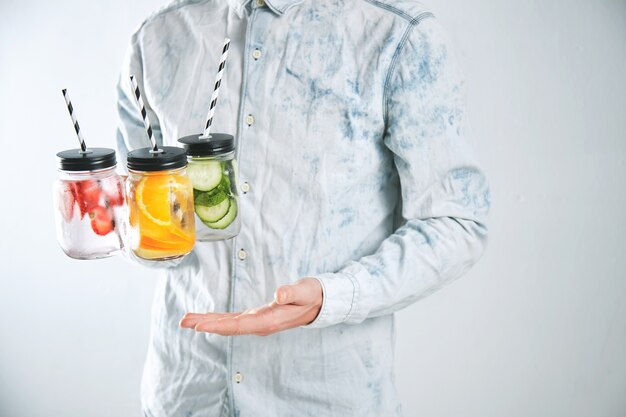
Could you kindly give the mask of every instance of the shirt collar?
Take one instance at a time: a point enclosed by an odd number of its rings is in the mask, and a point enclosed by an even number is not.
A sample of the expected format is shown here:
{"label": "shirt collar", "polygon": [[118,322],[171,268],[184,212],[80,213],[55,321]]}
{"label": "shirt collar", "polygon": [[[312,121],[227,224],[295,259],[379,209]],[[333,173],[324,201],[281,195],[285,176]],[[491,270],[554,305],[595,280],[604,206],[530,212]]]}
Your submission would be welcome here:
{"label": "shirt collar", "polygon": [[[304,0],[263,0],[270,10],[271,10],[278,15],[282,15],[286,10],[293,6],[302,2]],[[245,15],[244,10],[246,6],[250,1],[257,2],[257,0],[227,0],[230,6],[241,19]]]}

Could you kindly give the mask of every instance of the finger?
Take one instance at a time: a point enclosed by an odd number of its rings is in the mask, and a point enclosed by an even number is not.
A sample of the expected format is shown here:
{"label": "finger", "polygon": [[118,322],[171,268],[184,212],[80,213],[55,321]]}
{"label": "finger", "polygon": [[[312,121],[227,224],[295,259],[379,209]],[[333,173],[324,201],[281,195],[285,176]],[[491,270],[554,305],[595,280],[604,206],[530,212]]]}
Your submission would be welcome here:
{"label": "finger", "polygon": [[274,314],[277,305],[273,303],[262,307],[256,313],[247,313],[241,314],[235,317],[226,317],[222,319],[205,321],[199,324],[195,328],[196,330],[219,334],[226,336],[234,336],[246,334],[256,334],[262,332],[274,332],[279,320]]}
{"label": "finger", "polygon": [[183,328],[194,328],[197,323],[207,320],[214,320],[226,317],[239,315],[241,313],[208,313],[202,314],[192,313],[188,313],[180,320],[179,326]]}
{"label": "finger", "polygon": [[322,289],[318,280],[314,278],[304,278],[291,285],[285,285],[278,288],[275,293],[275,299],[277,303],[283,305],[288,304],[307,305],[321,303],[322,297]]}
{"label": "finger", "polygon": [[271,302],[270,304],[258,307],[241,312],[219,313],[187,313],[180,322],[178,326],[185,328],[194,328],[199,323],[206,320],[214,320],[227,317],[235,317],[239,315],[246,314],[251,314],[259,312],[263,312],[272,305]]}
{"label": "finger", "polygon": [[208,313],[191,313],[189,312],[185,314],[183,318],[189,318],[205,316]]}
{"label": "finger", "polygon": [[314,305],[302,306],[293,304],[281,305],[276,304],[273,313],[273,325],[265,328],[253,334],[260,336],[267,336],[275,333],[305,325],[313,321],[320,308]]}
{"label": "finger", "polygon": [[226,336],[250,334],[254,334],[258,332],[273,330],[274,327],[270,319],[271,316],[267,314],[251,313],[238,315],[234,317],[226,317],[215,320],[206,320],[199,323],[195,326],[195,331],[202,331]]}
{"label": "finger", "polygon": [[[202,331],[227,336],[250,334],[264,336],[306,324],[312,321],[318,313],[319,306],[314,304],[303,306],[293,304],[281,305],[274,302],[255,310],[256,312],[248,312],[240,314],[234,313],[228,313],[219,318],[215,313],[202,315],[206,318],[199,317],[200,321],[193,327],[197,331]],[[207,320],[207,316],[212,317]]]}

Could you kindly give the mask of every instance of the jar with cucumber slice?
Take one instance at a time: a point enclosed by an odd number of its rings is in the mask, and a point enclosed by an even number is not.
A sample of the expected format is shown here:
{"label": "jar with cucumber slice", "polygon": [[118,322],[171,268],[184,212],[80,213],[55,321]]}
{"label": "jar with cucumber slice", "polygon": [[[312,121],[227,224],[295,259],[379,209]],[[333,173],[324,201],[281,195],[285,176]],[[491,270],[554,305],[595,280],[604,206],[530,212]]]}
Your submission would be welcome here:
{"label": "jar with cucumber slice", "polygon": [[205,139],[200,135],[193,135],[180,138],[179,141],[187,152],[188,166],[187,172],[192,183],[194,196],[194,209],[196,217],[196,241],[210,241],[230,239],[240,232],[239,201],[237,191],[237,165],[234,157],[235,151],[234,139],[232,135],[217,133],[212,133],[209,138]]}

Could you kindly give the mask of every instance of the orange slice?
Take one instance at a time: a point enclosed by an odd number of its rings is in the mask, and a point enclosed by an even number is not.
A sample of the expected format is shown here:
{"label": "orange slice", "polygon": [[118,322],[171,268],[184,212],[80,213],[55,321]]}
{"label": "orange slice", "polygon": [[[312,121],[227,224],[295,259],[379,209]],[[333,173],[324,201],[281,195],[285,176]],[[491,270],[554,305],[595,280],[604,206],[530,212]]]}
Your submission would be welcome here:
{"label": "orange slice", "polygon": [[171,224],[170,177],[165,175],[157,176],[146,176],[141,179],[136,190],[136,198],[138,207],[142,215],[160,226],[167,226]]}
{"label": "orange slice", "polygon": [[171,259],[182,257],[185,253],[180,250],[165,250],[154,248],[147,247],[149,248],[138,248],[134,250],[137,255],[138,256],[144,259],[154,259],[173,258]]}
{"label": "orange slice", "polygon": [[156,238],[152,236],[142,235],[139,243],[140,247],[155,249],[179,249],[181,250],[189,247],[191,242],[189,241],[178,239],[174,236],[168,236],[167,240],[160,236]]}
{"label": "orange slice", "polygon": [[147,175],[140,179],[133,193],[134,199],[131,205],[131,225],[138,228],[139,235],[134,250],[143,250],[145,255],[150,258],[167,257],[179,253],[186,253],[192,250],[195,242],[195,229],[192,216],[191,221],[187,220],[193,211],[193,197],[191,181],[184,175],[165,173],[161,175],[157,174]]}
{"label": "orange slice", "polygon": [[186,242],[191,242],[192,244],[195,240],[195,229],[191,228],[190,227],[187,233],[183,228],[173,227],[170,231],[173,235],[181,239]]}
{"label": "orange slice", "polygon": [[143,177],[138,184],[136,191],[136,197],[137,205],[142,215],[159,226],[168,226],[172,224],[172,208],[175,202],[180,205],[181,210],[186,210],[189,197],[189,182],[187,178],[182,176],[176,175],[166,174],[164,175],[148,175]]}

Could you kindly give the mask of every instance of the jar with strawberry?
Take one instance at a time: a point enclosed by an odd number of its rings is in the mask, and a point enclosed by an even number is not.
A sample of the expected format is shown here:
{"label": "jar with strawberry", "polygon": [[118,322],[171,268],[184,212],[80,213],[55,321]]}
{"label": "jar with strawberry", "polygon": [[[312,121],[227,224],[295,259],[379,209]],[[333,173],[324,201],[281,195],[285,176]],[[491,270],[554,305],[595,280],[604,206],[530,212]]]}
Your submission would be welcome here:
{"label": "jar with strawberry", "polygon": [[123,247],[122,233],[127,216],[123,180],[116,172],[116,157],[114,149],[102,148],[90,148],[85,151],[74,149],[57,153],[57,164],[59,175],[54,187],[55,215],[58,242],[63,250],[69,257],[77,259],[94,259],[107,257],[113,255]]}

